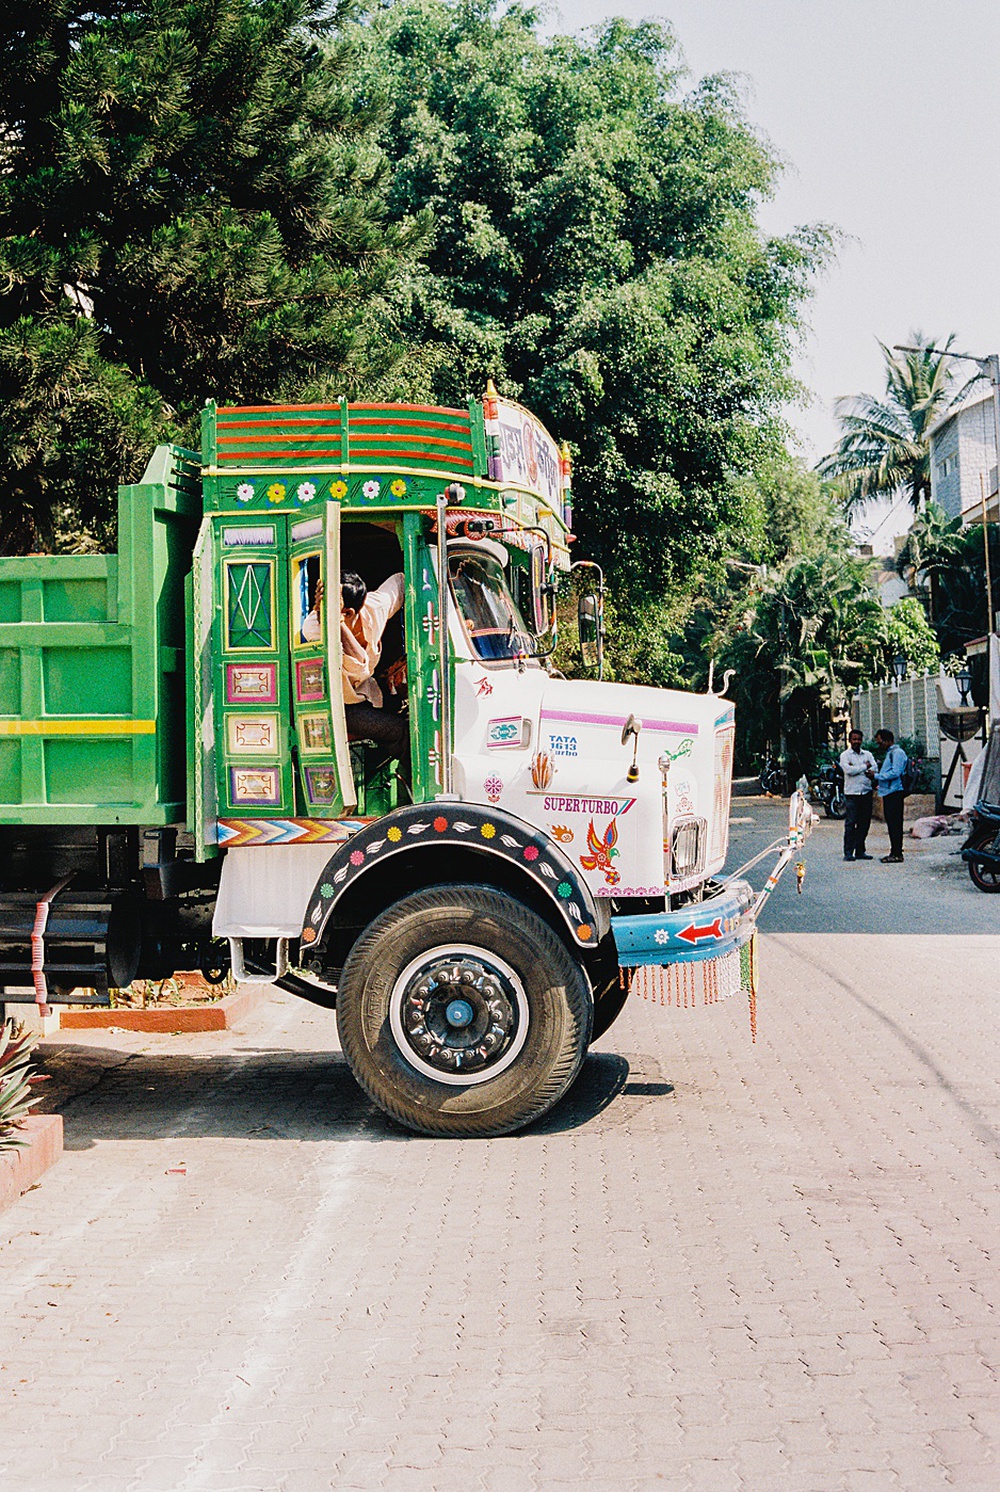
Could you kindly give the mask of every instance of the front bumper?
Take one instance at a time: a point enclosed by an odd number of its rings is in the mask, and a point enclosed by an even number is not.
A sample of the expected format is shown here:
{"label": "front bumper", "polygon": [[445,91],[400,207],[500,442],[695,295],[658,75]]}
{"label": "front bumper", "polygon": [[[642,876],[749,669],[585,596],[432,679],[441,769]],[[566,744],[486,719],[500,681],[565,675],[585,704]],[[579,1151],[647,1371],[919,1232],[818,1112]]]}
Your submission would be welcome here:
{"label": "front bumper", "polygon": [[665,965],[677,963],[697,963],[736,951],[750,941],[756,928],[755,893],[747,881],[728,882],[714,897],[678,910],[612,918],[611,924],[621,966]]}

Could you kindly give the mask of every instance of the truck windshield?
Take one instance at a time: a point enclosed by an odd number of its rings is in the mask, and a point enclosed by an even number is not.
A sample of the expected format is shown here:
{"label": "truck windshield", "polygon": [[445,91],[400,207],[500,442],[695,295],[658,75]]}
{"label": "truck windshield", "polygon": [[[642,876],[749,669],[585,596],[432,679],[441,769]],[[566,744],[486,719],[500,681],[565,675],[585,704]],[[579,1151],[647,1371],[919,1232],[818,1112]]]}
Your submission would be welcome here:
{"label": "truck windshield", "polygon": [[536,655],[535,641],[508,590],[502,565],[489,553],[459,551],[449,555],[449,568],[453,593],[469,638],[478,659],[488,662],[509,661]]}

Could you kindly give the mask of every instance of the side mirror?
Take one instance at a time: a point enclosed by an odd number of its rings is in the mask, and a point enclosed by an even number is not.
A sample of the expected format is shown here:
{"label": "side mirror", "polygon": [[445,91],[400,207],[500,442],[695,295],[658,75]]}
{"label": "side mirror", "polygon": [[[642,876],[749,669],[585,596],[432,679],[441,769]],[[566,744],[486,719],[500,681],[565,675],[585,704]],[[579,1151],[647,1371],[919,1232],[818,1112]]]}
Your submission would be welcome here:
{"label": "side mirror", "polygon": [[642,722],[633,714],[629,714],[623,726],[621,737],[621,742],[623,746],[627,745],[629,738],[633,737],[633,753],[632,760],[625,779],[632,784],[639,779],[639,770],[637,762],[637,753],[640,733],[642,729]]}
{"label": "side mirror", "polygon": [[598,591],[588,591],[581,594],[578,599],[578,631],[582,660],[589,667],[597,667],[599,679],[603,676],[603,597]]}

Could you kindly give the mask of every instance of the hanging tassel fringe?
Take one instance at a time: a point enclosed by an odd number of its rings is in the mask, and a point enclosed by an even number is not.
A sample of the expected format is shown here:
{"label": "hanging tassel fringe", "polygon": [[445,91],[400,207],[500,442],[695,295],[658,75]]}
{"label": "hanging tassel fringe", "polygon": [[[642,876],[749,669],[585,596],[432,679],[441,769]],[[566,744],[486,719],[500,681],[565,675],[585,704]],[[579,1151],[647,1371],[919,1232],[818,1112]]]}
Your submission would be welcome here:
{"label": "hanging tassel fringe", "polygon": [[688,1009],[700,1005],[709,1005],[743,992],[748,996],[751,1038],[756,1043],[757,1027],[756,994],[756,934],[745,946],[714,959],[661,966],[644,965],[620,969],[619,982],[622,989],[628,988],[629,993],[662,1006]]}

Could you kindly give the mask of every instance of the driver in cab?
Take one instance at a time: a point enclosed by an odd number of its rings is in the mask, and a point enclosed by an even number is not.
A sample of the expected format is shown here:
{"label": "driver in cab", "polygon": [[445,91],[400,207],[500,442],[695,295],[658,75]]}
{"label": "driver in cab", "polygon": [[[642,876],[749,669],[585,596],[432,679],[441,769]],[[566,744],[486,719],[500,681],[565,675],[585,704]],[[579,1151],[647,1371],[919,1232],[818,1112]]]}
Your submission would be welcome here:
{"label": "driver in cab", "polygon": [[[393,756],[405,759],[408,752],[408,724],[406,718],[386,710],[381,689],[374,676],[381,657],[383,634],[388,621],[400,611],[404,597],[404,574],[398,571],[371,592],[357,573],[346,572],[341,575],[341,607],[340,632],[342,655],[342,683],[349,740],[370,740],[390,748]],[[302,635],[305,641],[319,641],[322,635],[321,612],[323,600],[323,582],[318,580],[312,609],[303,622]],[[398,688],[405,678],[405,659],[401,658],[388,671],[387,682],[391,690]]]}

